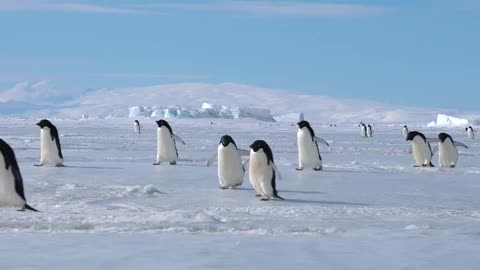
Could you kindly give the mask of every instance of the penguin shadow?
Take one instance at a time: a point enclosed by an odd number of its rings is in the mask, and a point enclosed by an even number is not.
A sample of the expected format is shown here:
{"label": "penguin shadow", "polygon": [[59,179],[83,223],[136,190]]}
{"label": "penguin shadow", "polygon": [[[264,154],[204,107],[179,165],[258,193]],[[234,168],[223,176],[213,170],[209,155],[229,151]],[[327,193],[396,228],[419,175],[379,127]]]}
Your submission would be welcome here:
{"label": "penguin shadow", "polygon": [[[362,203],[358,203],[341,201],[332,201],[312,200],[292,199],[284,198],[284,200],[280,202],[296,203],[305,204],[310,204],[329,205],[349,206],[371,206],[371,204]],[[280,190],[279,193],[281,193]]]}
{"label": "penguin shadow", "polygon": [[357,174],[361,173],[384,174],[390,174],[393,172],[387,171],[367,171],[349,170],[340,170],[324,169],[323,172],[336,173],[348,173]]}
{"label": "penguin shadow", "polygon": [[111,170],[119,170],[124,168],[118,167],[109,167],[91,166],[81,166],[69,165],[65,165],[61,167],[58,168],[62,168],[81,169],[97,169],[102,170],[100,169]]}
{"label": "penguin shadow", "polygon": [[[310,191],[306,191],[288,190],[278,190],[279,193],[290,193],[307,194],[317,194],[324,195],[329,193],[324,192]],[[236,188],[236,190],[243,190],[248,191],[252,191],[255,189],[249,188]]]}

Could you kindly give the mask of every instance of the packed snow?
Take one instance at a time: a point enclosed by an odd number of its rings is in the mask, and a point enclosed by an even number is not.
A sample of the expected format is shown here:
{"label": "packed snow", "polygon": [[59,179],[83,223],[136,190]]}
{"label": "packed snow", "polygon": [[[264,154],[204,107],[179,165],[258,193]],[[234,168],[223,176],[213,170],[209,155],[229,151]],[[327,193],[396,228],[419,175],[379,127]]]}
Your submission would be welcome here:
{"label": "packed snow", "polygon": [[[176,166],[153,166],[156,148],[156,125],[153,119],[144,119],[142,134],[132,134],[133,119],[123,118],[99,119],[85,116],[83,120],[52,120],[59,130],[66,167],[33,167],[39,158],[39,131],[34,121],[27,119],[5,119],[0,122],[0,136],[15,149],[24,181],[27,201],[42,212],[18,212],[13,209],[0,209],[0,240],[3,244],[0,253],[1,269],[151,269],[160,267],[167,269],[318,269],[477,269],[480,262],[477,255],[480,245],[480,144],[475,140],[467,140],[462,128],[447,130],[454,140],[468,142],[469,150],[461,149],[458,166],[454,169],[428,168],[413,168],[414,160],[402,135],[400,125],[375,125],[375,136],[367,141],[359,137],[358,124],[339,124],[335,127],[312,122],[316,135],[332,143],[330,148],[321,148],[325,171],[297,171],[296,125],[284,122],[266,122],[249,119],[169,119],[174,132],[185,140],[186,145],[178,145],[181,162]],[[247,148],[255,139],[265,139],[271,146],[282,177],[277,183],[279,193],[285,200],[263,202],[256,198],[246,176],[243,185],[235,190],[219,190],[216,167],[206,167],[206,161],[215,153],[219,138],[226,133],[232,135],[239,148]],[[444,130],[433,127],[423,131],[428,138]]]}
{"label": "packed snow", "polygon": [[468,126],[470,122],[466,119],[457,118],[452,116],[442,114],[438,114],[437,119],[436,121],[431,122],[426,126],[431,127],[435,127],[435,126],[439,127],[458,126]]}

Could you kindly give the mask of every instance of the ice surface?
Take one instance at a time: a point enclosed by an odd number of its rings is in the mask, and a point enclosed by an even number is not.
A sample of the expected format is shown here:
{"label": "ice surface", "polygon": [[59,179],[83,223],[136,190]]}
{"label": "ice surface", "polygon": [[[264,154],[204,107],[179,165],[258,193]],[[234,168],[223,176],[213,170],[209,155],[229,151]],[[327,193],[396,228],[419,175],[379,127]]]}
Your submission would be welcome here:
{"label": "ice surface", "polygon": [[442,114],[438,114],[437,119],[437,120],[432,122],[427,125],[429,127],[435,127],[435,126],[439,127],[458,126],[468,126],[470,122],[466,119],[457,118],[452,116]]}
{"label": "ice surface", "polygon": [[[477,269],[480,229],[480,142],[472,141],[467,151],[462,152],[456,169],[413,168],[414,162],[398,126],[376,125],[376,136],[369,140],[360,139],[357,125],[339,125],[335,128],[313,124],[317,135],[333,143],[329,150],[322,150],[325,171],[295,171],[297,155],[295,142],[297,127],[291,123],[261,122],[249,119],[226,120],[186,119],[173,118],[170,122],[175,132],[185,140],[186,145],[177,145],[181,160],[177,166],[153,166],[156,148],[156,125],[154,120],[142,120],[143,134],[133,134],[130,119],[96,119],[91,117],[80,121],[55,120],[63,147],[66,168],[34,167],[39,158],[39,133],[34,121],[5,119],[0,122],[0,136],[15,149],[23,175],[27,200],[41,213],[18,212],[13,209],[0,209],[0,241],[10,244],[1,247],[0,258],[2,269],[149,269],[160,267],[170,269],[248,269],[252,268],[271,269],[375,269]],[[246,148],[256,139],[265,139],[271,146],[282,177],[277,183],[279,194],[287,200],[262,202],[256,198],[247,178],[238,190],[219,190],[216,167],[206,167],[206,161],[216,150],[219,138],[225,134],[231,134],[240,148]],[[434,128],[425,132],[428,138],[442,130]],[[465,136],[464,130],[450,132],[453,137]]]}

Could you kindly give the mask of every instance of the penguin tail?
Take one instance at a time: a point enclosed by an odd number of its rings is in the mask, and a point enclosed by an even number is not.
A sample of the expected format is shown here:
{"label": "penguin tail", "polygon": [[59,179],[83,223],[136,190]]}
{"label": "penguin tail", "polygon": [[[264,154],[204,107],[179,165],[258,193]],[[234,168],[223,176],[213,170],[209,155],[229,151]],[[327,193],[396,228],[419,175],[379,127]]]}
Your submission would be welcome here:
{"label": "penguin tail", "polygon": [[32,207],[27,204],[25,204],[24,209],[36,212],[40,212],[39,211]]}

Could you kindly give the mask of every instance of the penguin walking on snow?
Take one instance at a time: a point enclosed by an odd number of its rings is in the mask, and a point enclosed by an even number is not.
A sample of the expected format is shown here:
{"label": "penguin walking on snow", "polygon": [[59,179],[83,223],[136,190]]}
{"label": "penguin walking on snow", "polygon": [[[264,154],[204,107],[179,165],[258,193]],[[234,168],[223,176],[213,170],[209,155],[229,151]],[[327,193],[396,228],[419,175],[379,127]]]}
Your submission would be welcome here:
{"label": "penguin walking on snow", "polygon": [[17,207],[21,209],[19,211],[29,210],[33,211],[38,212],[37,210],[27,204],[26,199],[24,193],[23,181],[17,161],[13,150],[4,140],[0,139],[0,151],[2,156],[0,159],[0,207]]}
{"label": "penguin walking on snow", "polygon": [[366,138],[368,137],[367,134],[367,126],[363,123],[362,122],[359,126],[361,127],[361,131],[360,133],[362,138]]}
{"label": "penguin walking on snow", "polygon": [[371,125],[369,124],[368,123],[366,133],[367,137],[373,137],[373,129]]}
{"label": "penguin walking on snow", "polygon": [[64,167],[63,163],[64,161],[61,148],[58,132],[56,127],[47,119],[44,119],[37,123],[41,130],[40,135],[40,151],[41,153],[40,164],[34,166],[42,166],[49,165],[59,167]]}
{"label": "penguin walking on snow", "polygon": [[409,131],[407,125],[404,125],[402,129],[402,134],[405,139],[406,139]]}
{"label": "penguin walking on snow", "polygon": [[157,152],[156,161],[153,165],[159,165],[163,162],[168,162],[172,165],[176,165],[178,158],[178,151],[176,147],[176,140],[183,144],[186,144],[180,137],[174,134],[171,127],[167,121],[163,120],[156,121],[158,126],[157,131]]}
{"label": "penguin walking on snow", "polygon": [[437,151],[439,154],[439,163],[440,167],[445,168],[455,168],[458,160],[458,151],[457,147],[462,147],[468,149],[468,146],[460,142],[454,141],[450,135],[446,133],[440,133],[438,136],[439,142],[438,146],[435,147],[433,151],[434,155]]}
{"label": "penguin walking on snow", "polygon": [[298,127],[297,136],[297,140],[299,163],[299,167],[296,169],[300,171],[306,168],[311,168],[316,171],[319,171],[323,169],[322,160],[318,146],[318,142],[328,146],[330,145],[324,140],[315,136],[314,130],[313,130],[308,121],[303,120],[297,123]]}
{"label": "penguin walking on snow", "polygon": [[135,120],[134,123],[134,133],[137,134],[141,134],[141,126],[138,120]]}
{"label": "penguin walking on snow", "polygon": [[427,138],[421,133],[417,131],[410,131],[407,136],[406,141],[411,141],[413,155],[416,162],[415,167],[434,167],[431,161],[433,154],[430,144],[432,142],[438,142],[438,139],[434,138]]}
{"label": "penguin walking on snow", "polygon": [[470,126],[465,129],[467,133],[467,136],[471,139],[473,140],[475,136],[474,131],[472,127],[473,126]]}
{"label": "penguin walking on snow", "polygon": [[230,187],[234,188],[241,185],[243,181],[245,171],[244,166],[242,162],[241,156],[247,156],[251,153],[249,151],[237,148],[237,146],[232,137],[228,135],[221,136],[216,155],[208,161],[207,166],[209,166],[216,160],[218,160],[218,176],[220,184],[220,189],[227,189]]}
{"label": "penguin walking on snow", "polygon": [[268,200],[271,198],[277,198],[283,200],[278,194],[276,187],[276,179],[278,172],[274,163],[273,154],[269,146],[265,141],[261,140],[257,140],[249,147],[251,148],[249,162],[248,160],[249,175],[250,181],[256,192],[257,196],[261,196],[261,200],[264,201]]}

